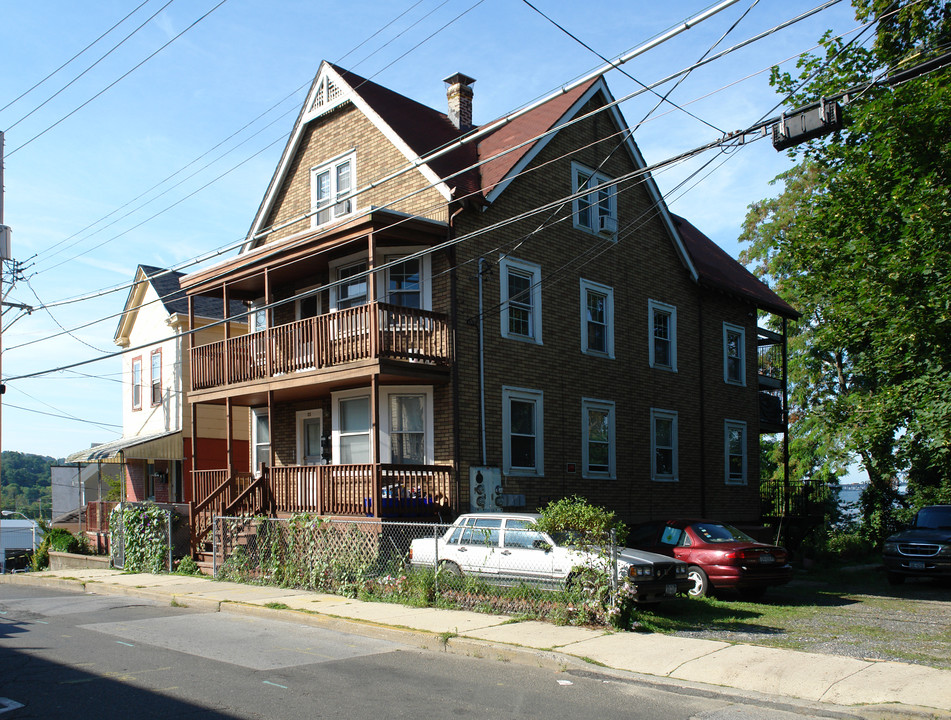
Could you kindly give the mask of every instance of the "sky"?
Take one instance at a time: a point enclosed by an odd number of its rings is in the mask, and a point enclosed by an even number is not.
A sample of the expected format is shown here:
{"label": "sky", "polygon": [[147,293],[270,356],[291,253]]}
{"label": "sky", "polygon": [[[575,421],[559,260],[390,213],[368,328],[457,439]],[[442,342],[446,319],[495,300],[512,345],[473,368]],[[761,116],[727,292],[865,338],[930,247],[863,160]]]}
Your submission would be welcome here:
{"label": "sky", "polygon": [[[576,37],[569,36],[522,0],[357,0],[343,3],[285,0],[119,0],[19,2],[0,0],[4,55],[0,79],[0,131],[5,132],[3,224],[10,226],[19,276],[11,286],[12,263],[5,263],[3,301],[31,307],[30,313],[5,306],[2,331],[2,449],[59,457],[122,436],[121,364],[113,338],[129,288],[105,292],[130,283],[138,264],[172,267],[241,242],[248,231],[313,76],[324,58],[442,112],[446,106],[444,78],[460,71],[474,78],[474,123],[483,124],[540,98],[707,9],[708,2],[636,0],[532,0],[537,8]],[[795,57],[813,49],[825,29],[851,38],[858,26],[848,2],[840,3],[692,72],[669,96],[680,108],[664,105],[635,130],[635,140],[650,165],[787,110],[767,82],[773,64],[795,73]],[[689,220],[736,258],[742,249],[736,240],[749,205],[778,192],[769,182],[792,164],[764,138],[725,154],[709,153],[653,175],[671,209]],[[822,4],[819,0],[742,0],[605,75],[616,99],[696,63],[717,41],[716,53]],[[621,104],[621,112],[632,128],[646,118],[658,99],[645,93]],[[91,361],[66,372],[57,368],[82,361]],[[712,157],[709,167],[683,184]]]}

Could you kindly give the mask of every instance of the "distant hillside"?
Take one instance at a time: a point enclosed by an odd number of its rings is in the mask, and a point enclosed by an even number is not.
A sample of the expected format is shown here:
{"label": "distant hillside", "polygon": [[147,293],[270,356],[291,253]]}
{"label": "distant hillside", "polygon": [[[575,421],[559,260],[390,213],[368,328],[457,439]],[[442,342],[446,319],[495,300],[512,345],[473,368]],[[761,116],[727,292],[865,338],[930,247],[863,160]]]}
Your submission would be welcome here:
{"label": "distant hillside", "polygon": [[0,498],[3,510],[16,510],[32,518],[48,518],[51,510],[51,486],[50,465],[63,463],[64,459],[59,459],[14,451],[3,451],[0,460]]}

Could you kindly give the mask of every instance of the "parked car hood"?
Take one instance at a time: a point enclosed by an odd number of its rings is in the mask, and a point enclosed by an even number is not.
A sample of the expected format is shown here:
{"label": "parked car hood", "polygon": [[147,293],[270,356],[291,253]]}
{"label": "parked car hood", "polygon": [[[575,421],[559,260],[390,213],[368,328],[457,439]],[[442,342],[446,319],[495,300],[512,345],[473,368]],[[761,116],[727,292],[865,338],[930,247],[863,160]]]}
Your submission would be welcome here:
{"label": "parked car hood", "polygon": [[895,534],[889,537],[885,542],[912,542],[935,543],[951,543],[951,530],[947,529],[925,528],[911,528]]}
{"label": "parked car hood", "polygon": [[625,548],[618,548],[618,557],[620,561],[630,564],[666,563],[670,563],[672,558],[669,556],[642,550],[623,547]]}

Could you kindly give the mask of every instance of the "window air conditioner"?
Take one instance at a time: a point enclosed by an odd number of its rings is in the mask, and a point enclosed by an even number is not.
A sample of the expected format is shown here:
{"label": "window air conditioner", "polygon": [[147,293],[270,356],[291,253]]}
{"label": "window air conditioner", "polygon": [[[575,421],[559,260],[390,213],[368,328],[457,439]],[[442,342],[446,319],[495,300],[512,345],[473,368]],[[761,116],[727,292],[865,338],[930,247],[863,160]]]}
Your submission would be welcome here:
{"label": "window air conditioner", "polygon": [[610,216],[600,216],[598,230],[600,234],[610,236],[617,234],[617,218]]}

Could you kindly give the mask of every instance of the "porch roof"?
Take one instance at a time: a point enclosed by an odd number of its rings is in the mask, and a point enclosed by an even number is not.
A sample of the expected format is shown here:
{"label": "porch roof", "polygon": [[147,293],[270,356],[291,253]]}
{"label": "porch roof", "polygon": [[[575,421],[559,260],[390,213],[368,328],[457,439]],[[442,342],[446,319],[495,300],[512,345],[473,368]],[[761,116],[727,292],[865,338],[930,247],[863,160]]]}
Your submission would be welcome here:
{"label": "porch roof", "polygon": [[84,450],[73,453],[66,458],[67,463],[80,463],[103,462],[120,463],[130,459],[153,460],[181,460],[185,457],[181,431],[171,431],[146,436],[126,437],[107,443],[100,444]]}

